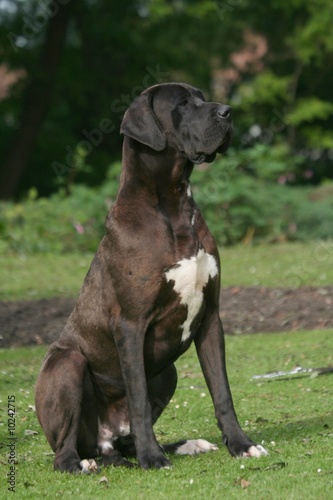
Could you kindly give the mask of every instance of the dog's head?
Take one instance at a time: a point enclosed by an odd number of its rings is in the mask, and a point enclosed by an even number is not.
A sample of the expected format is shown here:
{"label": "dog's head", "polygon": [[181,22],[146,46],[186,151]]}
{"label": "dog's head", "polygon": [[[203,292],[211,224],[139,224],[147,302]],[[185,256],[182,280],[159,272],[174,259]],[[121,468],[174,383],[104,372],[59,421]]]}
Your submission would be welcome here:
{"label": "dog's head", "polygon": [[151,87],[142,92],[133,102],[126,112],[121,125],[121,133],[157,151],[162,151],[168,146],[182,152],[187,159],[196,164],[213,161],[217,153],[224,153],[229,145],[232,134],[231,108],[229,106],[213,102],[206,102],[201,91],[187,84],[175,83],[166,83]]}

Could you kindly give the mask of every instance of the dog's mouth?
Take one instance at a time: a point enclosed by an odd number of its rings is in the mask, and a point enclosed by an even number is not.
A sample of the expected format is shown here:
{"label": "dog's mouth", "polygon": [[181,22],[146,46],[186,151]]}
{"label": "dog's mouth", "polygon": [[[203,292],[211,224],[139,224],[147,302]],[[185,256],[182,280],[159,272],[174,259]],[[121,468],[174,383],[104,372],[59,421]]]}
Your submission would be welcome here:
{"label": "dog's mouth", "polygon": [[222,142],[218,148],[217,148],[216,152],[220,154],[224,153],[228,148],[230,144],[232,136],[233,129],[232,124],[228,129],[224,137]]}
{"label": "dog's mouth", "polygon": [[198,153],[194,156],[195,157],[189,158],[192,163],[197,164],[206,163],[210,163],[214,161],[216,157],[217,152],[215,152],[211,154],[202,153]]}
{"label": "dog's mouth", "polygon": [[222,154],[227,151],[227,150],[229,146],[230,142],[229,140],[224,142],[218,147],[218,148],[216,152],[220,154]]}
{"label": "dog's mouth", "polygon": [[211,151],[199,152],[195,153],[192,157],[189,157],[190,161],[194,163],[194,164],[209,163],[213,162],[215,160],[217,153],[222,154],[227,150],[231,141],[232,133],[232,127],[230,127],[223,139],[221,143]]}

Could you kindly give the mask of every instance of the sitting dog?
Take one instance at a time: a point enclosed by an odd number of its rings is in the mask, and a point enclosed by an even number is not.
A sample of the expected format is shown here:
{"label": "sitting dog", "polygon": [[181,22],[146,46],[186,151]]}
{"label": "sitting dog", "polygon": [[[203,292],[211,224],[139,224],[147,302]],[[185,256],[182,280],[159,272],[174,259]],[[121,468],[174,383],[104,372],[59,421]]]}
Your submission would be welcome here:
{"label": "sitting dog", "polygon": [[106,233],[100,244],[84,282],[74,309],[59,339],[50,346],[36,384],[36,409],[39,421],[55,454],[54,466],[57,471],[88,472],[96,468],[95,457],[103,465],[134,465],[124,457],[135,452],[139,464],[143,469],[168,467],[171,463],[164,452],[193,453],[217,449],[205,440],[182,441],[162,447],[157,441],[152,427],[172,397],[176,387],[177,375],[174,363],[194,341],[204,376],[213,400],[218,426],[223,434],[222,438],[232,456],[258,456],[267,454],[264,448],[250,440],[241,430],[234,409],[226,371],[224,337],[219,314],[220,265],[216,244],[192,195],[189,177],[195,164],[213,161],[217,153],[226,152],[232,133],[231,107],[213,102],[206,102],[200,90],[186,84],[170,83],[152,86],[137,97],[126,112],[121,125],[121,132],[124,136],[122,172],[117,197],[106,219]]}

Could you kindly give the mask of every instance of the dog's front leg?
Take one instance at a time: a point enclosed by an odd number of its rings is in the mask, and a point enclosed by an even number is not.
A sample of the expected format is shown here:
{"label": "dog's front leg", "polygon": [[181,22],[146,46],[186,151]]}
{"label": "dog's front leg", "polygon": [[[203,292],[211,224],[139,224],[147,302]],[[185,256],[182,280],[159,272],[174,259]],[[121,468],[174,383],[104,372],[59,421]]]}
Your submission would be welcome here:
{"label": "dog's front leg", "polygon": [[257,445],[246,436],[239,425],[234,408],[226,370],[225,357],[225,348],[224,335],[220,318],[217,310],[208,315],[205,320],[198,335],[195,340],[196,348],[205,379],[212,397],[219,428],[223,431],[223,441],[227,446],[230,453],[234,456],[253,456],[258,457],[262,455],[267,455],[266,451],[261,445]]}
{"label": "dog's front leg", "polygon": [[141,467],[145,469],[152,468],[161,468],[170,466],[170,463],[165,456],[157,441],[153,431],[152,414],[148,396],[146,379],[144,365],[144,355],[143,351],[144,341],[144,334],[136,324],[123,319],[121,319],[114,330],[114,336],[119,357],[125,387],[129,410],[131,433],[134,439],[138,461]]}

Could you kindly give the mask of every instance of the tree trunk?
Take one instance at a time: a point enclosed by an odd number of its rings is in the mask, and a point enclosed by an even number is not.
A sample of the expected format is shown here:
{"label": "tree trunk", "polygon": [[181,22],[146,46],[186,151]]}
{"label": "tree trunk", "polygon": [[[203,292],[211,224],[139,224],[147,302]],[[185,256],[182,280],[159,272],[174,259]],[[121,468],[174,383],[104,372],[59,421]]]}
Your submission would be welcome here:
{"label": "tree trunk", "polygon": [[32,76],[26,90],[20,127],[16,133],[4,159],[0,174],[0,199],[9,199],[15,195],[17,187],[27,165],[43,122],[46,116],[52,95],[55,75],[60,59],[68,22],[72,2],[68,1],[64,6],[53,0],[49,7],[50,18],[48,23],[45,43],[41,54],[40,63],[36,74]]}

